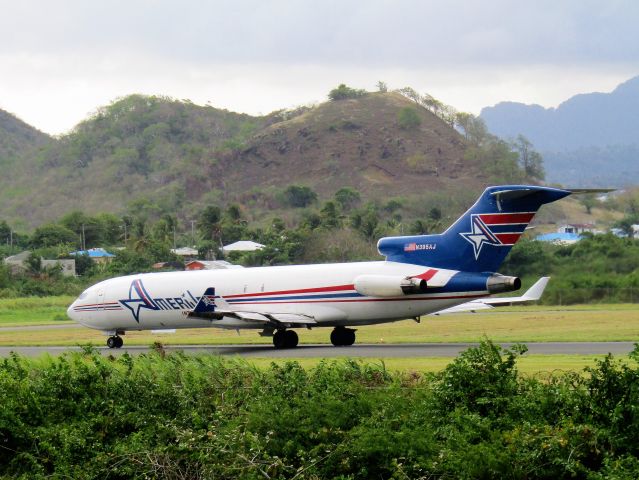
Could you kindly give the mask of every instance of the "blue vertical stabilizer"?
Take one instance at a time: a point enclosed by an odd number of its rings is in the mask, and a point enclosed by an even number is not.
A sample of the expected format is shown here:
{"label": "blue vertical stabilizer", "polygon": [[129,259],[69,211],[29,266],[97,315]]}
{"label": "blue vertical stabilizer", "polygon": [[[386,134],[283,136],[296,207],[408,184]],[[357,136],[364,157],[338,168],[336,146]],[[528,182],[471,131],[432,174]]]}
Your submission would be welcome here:
{"label": "blue vertical stabilizer", "polygon": [[493,272],[497,271],[507,254],[523,233],[526,227],[540,207],[544,204],[553,202],[571,194],[569,190],[535,186],[512,185],[487,188],[473,206],[442,234],[399,237],[386,237],[379,240],[377,249],[389,261],[423,265],[431,267],[474,272]]}

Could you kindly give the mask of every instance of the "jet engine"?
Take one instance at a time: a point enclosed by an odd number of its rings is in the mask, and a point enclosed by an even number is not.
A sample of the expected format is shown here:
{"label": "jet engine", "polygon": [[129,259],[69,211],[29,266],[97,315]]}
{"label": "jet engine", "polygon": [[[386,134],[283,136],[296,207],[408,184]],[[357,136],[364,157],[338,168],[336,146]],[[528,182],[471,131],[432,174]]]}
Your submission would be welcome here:
{"label": "jet engine", "polygon": [[521,282],[520,278],[516,277],[506,276],[499,274],[494,274],[487,278],[486,283],[486,289],[492,294],[508,292],[519,290],[521,287]]}
{"label": "jet engine", "polygon": [[427,284],[424,279],[400,276],[380,275],[361,275],[355,278],[354,285],[357,292],[363,295],[378,297],[393,297],[405,295],[425,293],[427,289]]}

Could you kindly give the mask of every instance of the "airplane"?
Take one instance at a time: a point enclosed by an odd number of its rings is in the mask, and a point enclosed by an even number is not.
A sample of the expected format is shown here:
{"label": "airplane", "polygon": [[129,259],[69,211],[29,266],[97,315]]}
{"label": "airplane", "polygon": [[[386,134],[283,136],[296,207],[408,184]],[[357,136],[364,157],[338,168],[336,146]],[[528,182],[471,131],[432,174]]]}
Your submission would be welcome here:
{"label": "airplane", "polygon": [[438,315],[469,312],[475,312],[478,310],[492,309],[499,306],[509,306],[515,304],[537,301],[540,299],[549,281],[550,277],[542,277],[534,283],[523,295],[515,297],[490,297],[474,300],[433,313],[429,315]]}
{"label": "airplane", "polygon": [[86,289],[70,306],[67,312],[70,318],[87,327],[104,331],[109,349],[123,346],[122,336],[128,331],[215,327],[227,329],[257,329],[262,336],[271,336],[274,348],[295,348],[299,340],[295,328],[333,327],[329,338],[334,346],[352,346],[356,338],[354,327],[420,317],[494,294],[519,290],[521,286],[520,278],[497,273],[499,266],[541,206],[583,191],[528,185],[503,185],[486,188],[479,198],[457,221],[441,234],[385,237],[378,240],[377,249],[386,260],[365,262],[301,265],[136,274],[105,280]]}

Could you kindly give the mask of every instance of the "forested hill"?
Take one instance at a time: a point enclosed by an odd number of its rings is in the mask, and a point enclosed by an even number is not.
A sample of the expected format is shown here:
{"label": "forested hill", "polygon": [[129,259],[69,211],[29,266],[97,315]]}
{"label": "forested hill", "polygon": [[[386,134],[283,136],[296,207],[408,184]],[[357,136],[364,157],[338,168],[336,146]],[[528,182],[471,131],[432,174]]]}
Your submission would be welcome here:
{"label": "forested hill", "polygon": [[0,176],[0,217],[21,228],[31,228],[71,211],[156,214],[166,212],[191,219],[206,204],[224,205],[235,202],[245,206],[254,216],[282,208],[282,192],[290,185],[307,185],[324,201],[345,185],[358,190],[365,200],[384,200],[401,195],[408,203],[421,204],[433,195],[458,201],[471,200],[486,183],[522,180],[511,152],[501,149],[502,159],[492,151],[489,155],[473,150],[472,143],[425,106],[396,92],[374,93],[353,90],[356,94],[311,107],[277,112],[259,118],[167,98],[135,95],[117,100],[77,126],[71,133],[54,140],[36,142],[40,147],[21,156],[20,161],[12,162],[9,175]]}
{"label": "forested hill", "polygon": [[515,137],[519,134],[525,135],[544,156],[548,181],[578,186],[624,186],[630,184],[639,184],[639,139],[636,132],[639,121],[639,76],[626,81],[609,93],[593,93],[577,95],[560,104],[557,108],[544,108],[538,105],[527,105],[511,102],[504,102],[482,109],[481,116],[491,132],[503,138]]}
{"label": "forested hill", "polygon": [[10,166],[12,161],[25,155],[33,149],[44,145],[52,140],[49,136],[32,127],[8,112],[0,109],[0,167],[3,175],[7,172],[3,171]]}

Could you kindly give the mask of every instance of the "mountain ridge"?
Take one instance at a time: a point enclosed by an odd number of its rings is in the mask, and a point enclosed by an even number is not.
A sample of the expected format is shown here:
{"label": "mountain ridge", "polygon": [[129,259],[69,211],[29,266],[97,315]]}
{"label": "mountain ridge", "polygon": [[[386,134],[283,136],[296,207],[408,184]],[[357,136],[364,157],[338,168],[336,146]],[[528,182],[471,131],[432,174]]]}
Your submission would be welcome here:
{"label": "mountain ridge", "polygon": [[492,133],[503,138],[515,137],[520,134],[526,136],[543,155],[548,181],[579,186],[622,186],[639,182],[639,167],[636,162],[639,157],[639,139],[636,133],[636,127],[639,123],[639,76],[626,80],[608,93],[598,92],[579,94],[567,99],[555,108],[545,108],[537,104],[527,105],[516,102],[501,102],[493,106],[482,109],[480,116]]}
{"label": "mountain ridge", "polygon": [[[48,140],[10,163],[10,175],[0,176],[0,217],[23,229],[29,229],[74,210],[81,210],[88,214],[104,212],[153,216],[168,213],[190,221],[206,205],[240,204],[253,222],[276,214],[290,217],[302,213],[286,205],[282,195],[287,187],[297,185],[310,187],[321,201],[331,200],[338,189],[348,187],[357,190],[364,202],[372,201],[381,206],[398,197],[412,216],[424,216],[432,206],[466,206],[486,185],[502,180],[497,161],[489,155],[469,154],[474,146],[449,124],[417,101],[395,92],[361,92],[357,97],[327,101],[318,105],[256,117],[164,97],[132,95],[115,100],[76,126],[69,134]],[[500,149],[507,163],[509,175],[520,176],[511,152]]]}

